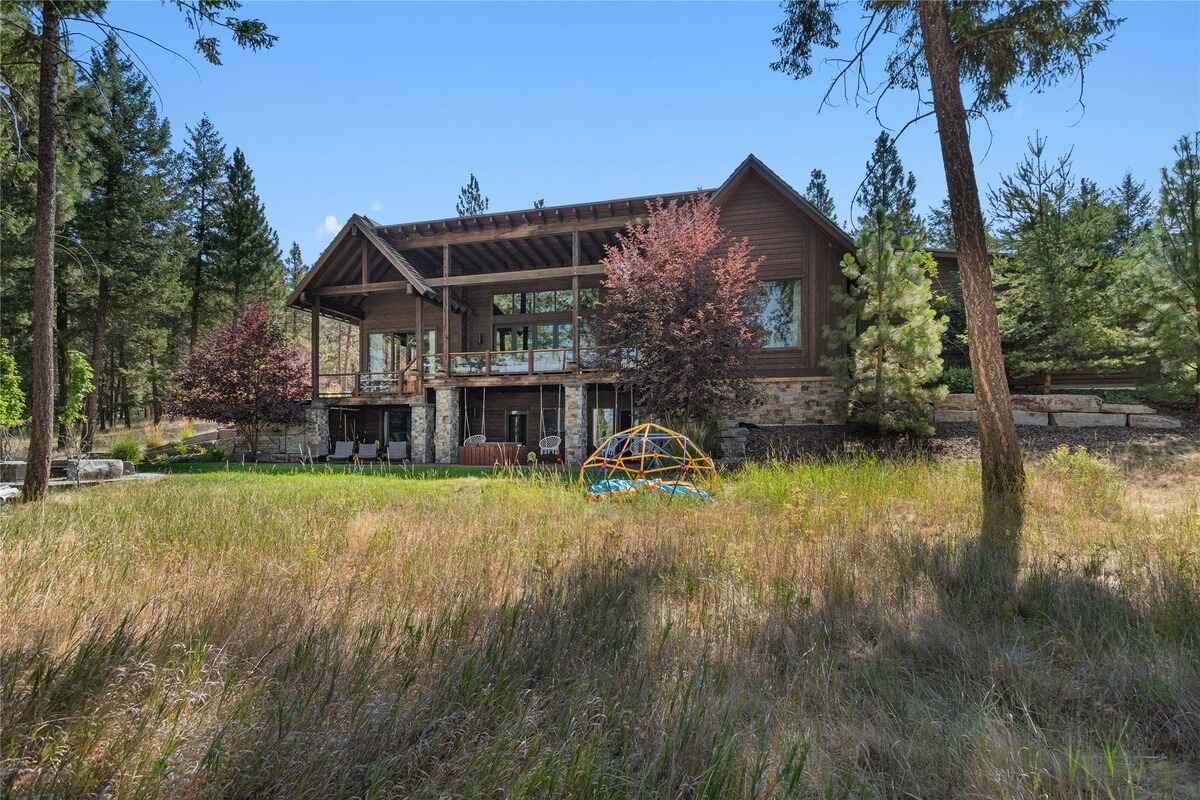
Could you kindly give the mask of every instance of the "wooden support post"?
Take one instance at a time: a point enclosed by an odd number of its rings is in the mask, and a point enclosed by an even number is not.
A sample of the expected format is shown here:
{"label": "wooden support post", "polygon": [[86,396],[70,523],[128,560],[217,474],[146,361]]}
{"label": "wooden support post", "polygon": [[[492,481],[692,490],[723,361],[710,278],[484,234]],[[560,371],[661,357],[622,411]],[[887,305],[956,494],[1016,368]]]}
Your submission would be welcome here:
{"label": "wooden support post", "polygon": [[[572,325],[573,347],[573,359],[576,372],[581,372],[580,351],[579,309],[580,297],[579,276],[575,274],[572,278]],[[572,235],[572,267],[578,267],[580,260],[580,249],[579,234],[576,230]]]}
{"label": "wooden support post", "polygon": [[[452,288],[445,285],[442,289],[443,323],[442,321],[443,339],[441,349],[445,359],[446,374],[449,374],[450,365],[449,361],[450,345],[450,308],[451,302],[450,295]],[[450,245],[446,243],[443,247],[443,278],[448,279],[450,274],[451,258]]]}
{"label": "wooden support post", "polygon": [[422,403],[424,402],[424,349],[423,298],[420,293],[416,293],[416,309],[415,313],[416,327],[416,352],[417,374],[417,392]]}
{"label": "wooden support post", "polygon": [[320,331],[320,295],[313,295],[311,302],[311,365],[312,399],[317,401],[320,396],[319,374]]}

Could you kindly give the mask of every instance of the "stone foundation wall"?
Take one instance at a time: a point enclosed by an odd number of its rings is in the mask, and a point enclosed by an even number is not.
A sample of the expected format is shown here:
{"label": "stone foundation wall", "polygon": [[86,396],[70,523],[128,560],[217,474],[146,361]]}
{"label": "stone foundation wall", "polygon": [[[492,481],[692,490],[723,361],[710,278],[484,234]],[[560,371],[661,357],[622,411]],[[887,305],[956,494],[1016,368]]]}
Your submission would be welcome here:
{"label": "stone foundation wall", "polygon": [[790,378],[760,379],[755,382],[760,392],[760,401],[744,411],[720,420],[721,459],[726,462],[735,462],[745,457],[749,432],[746,425],[759,426],[833,425],[845,423],[846,407],[846,395],[835,386],[830,377]]}
{"label": "stone foundation wall", "polygon": [[[328,408],[324,402],[313,402],[305,406],[303,420],[291,425],[266,426],[260,431],[257,456],[260,461],[272,461],[295,462],[317,460],[329,452],[329,419]],[[248,444],[240,434],[234,433],[230,444],[218,441],[232,460],[250,456]]]}
{"label": "stone foundation wall", "polygon": [[845,422],[846,395],[835,387],[830,377],[802,378],[762,379],[755,381],[761,393],[761,402],[743,412],[732,417],[732,421],[764,425],[841,424]]}

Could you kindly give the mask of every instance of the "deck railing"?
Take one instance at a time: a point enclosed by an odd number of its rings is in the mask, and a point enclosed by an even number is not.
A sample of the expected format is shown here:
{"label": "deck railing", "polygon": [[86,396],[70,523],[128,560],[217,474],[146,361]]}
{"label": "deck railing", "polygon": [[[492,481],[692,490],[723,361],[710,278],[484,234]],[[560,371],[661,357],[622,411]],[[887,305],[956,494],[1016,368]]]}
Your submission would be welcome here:
{"label": "deck railing", "polygon": [[[578,362],[574,360],[573,350],[568,348],[532,348],[520,350],[463,352],[422,355],[424,376],[471,377],[495,377],[525,375],[544,375],[599,370],[605,367],[604,351],[588,348],[580,349]],[[320,397],[346,397],[412,393],[417,388],[417,364],[414,356],[402,370],[320,374]]]}
{"label": "deck railing", "polygon": [[488,351],[449,353],[447,375],[454,377],[521,375],[564,373],[575,370],[573,351],[567,348],[532,348],[523,350]]}

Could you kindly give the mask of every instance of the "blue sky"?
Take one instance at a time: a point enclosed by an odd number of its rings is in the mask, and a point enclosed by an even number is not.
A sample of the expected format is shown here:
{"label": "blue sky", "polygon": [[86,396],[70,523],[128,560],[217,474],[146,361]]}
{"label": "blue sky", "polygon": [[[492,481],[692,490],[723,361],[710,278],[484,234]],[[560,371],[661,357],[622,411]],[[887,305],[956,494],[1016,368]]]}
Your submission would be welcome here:
{"label": "blue sky", "polygon": [[[827,171],[842,220],[880,127],[867,109],[847,104],[818,111],[819,100],[834,72],[828,65],[801,82],[770,71],[772,28],[782,16],[777,3],[502,3],[248,2],[243,10],[266,21],[280,40],[273,50],[245,54],[226,42],[223,67],[211,67],[191,52],[191,39],[178,14],[156,2],[112,2],[110,20],[189,54],[191,64],[131,39],[154,75],[177,142],[204,112],[212,118],[228,144],[245,150],[284,252],[295,239],[311,264],[339,225],[355,210],[387,223],[452,215],[458,189],[474,171],[495,210],[524,208],[543,196],[548,205],[715,186],[751,151],[802,191],[812,167]],[[976,127],[974,149],[982,190],[1019,161],[1028,136],[1039,130],[1055,153],[1073,148],[1077,172],[1110,186],[1127,170],[1154,185],[1176,137],[1200,126],[1200,2],[1117,2],[1113,9],[1128,19],[1088,73],[1082,110],[1075,83],[1038,96],[1016,89],[1013,109],[990,116],[991,131]],[[899,143],[905,166],[917,175],[920,208],[940,203],[945,187],[934,125],[930,119],[910,128]],[[912,98],[899,95],[883,109],[884,122],[896,128],[907,120]],[[843,32],[857,30],[857,7],[842,10]]]}

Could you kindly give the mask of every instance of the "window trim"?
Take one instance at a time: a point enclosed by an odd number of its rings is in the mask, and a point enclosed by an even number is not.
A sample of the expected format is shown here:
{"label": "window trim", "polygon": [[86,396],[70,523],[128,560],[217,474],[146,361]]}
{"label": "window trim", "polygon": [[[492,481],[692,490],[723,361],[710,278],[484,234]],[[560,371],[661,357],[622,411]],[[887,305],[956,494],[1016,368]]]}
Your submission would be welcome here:
{"label": "window trim", "polygon": [[771,283],[791,283],[795,285],[794,296],[799,306],[799,317],[797,334],[798,340],[797,344],[779,345],[771,345],[764,342],[759,347],[760,351],[775,353],[803,353],[809,349],[807,342],[809,338],[807,328],[809,313],[807,291],[807,278],[800,276],[794,277],[776,277],[759,280],[760,285]]}

